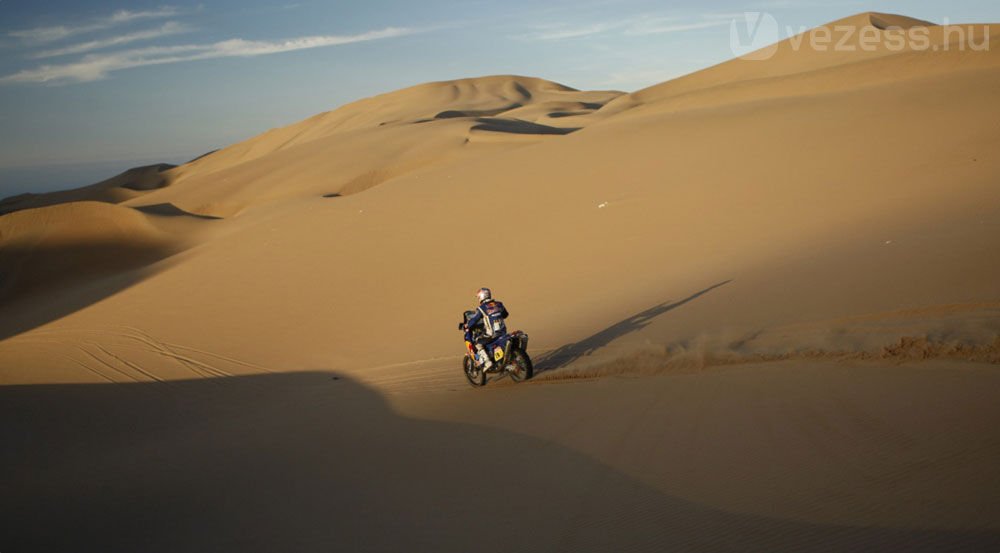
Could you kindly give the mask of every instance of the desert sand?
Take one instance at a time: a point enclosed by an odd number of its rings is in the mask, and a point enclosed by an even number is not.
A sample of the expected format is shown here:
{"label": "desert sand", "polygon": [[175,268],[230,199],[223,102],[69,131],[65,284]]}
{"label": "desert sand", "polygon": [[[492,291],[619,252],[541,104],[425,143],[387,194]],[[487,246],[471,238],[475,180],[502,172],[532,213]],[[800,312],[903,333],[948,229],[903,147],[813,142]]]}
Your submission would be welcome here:
{"label": "desert sand", "polygon": [[[0,438],[3,443],[0,551],[204,551],[575,551],[1000,550],[1000,371],[1000,109],[1000,53],[959,47],[956,36],[1000,44],[1000,25],[938,26],[900,16],[865,13],[829,24],[881,38],[877,48],[829,52],[789,38],[766,61],[737,59],[636,92],[581,91],[543,79],[508,75],[428,83],[355,102],[175,166],[145,166],[79,189],[0,201]],[[512,311],[510,325],[529,332],[537,377],[516,386],[505,378],[473,390],[461,375],[462,341],[454,326],[480,286],[490,286]],[[927,33],[926,47],[888,48],[889,39],[911,31]],[[499,207],[502,217],[488,224],[475,216],[484,204]]]}

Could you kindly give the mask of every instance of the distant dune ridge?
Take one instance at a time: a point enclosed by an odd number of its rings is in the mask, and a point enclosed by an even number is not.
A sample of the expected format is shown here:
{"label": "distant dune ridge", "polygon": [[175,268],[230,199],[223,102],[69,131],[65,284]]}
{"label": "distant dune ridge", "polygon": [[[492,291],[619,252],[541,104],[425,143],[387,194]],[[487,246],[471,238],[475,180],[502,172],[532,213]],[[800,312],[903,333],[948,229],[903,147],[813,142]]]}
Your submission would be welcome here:
{"label": "distant dune ridge", "polygon": [[114,177],[89,186],[69,190],[38,194],[28,193],[9,197],[0,201],[0,214],[16,211],[78,201],[97,201],[109,203],[119,203],[137,196],[137,192],[144,192],[165,186],[170,182],[164,173],[175,166],[167,164],[154,164],[130,169]]}
{"label": "distant dune ridge", "polygon": [[[81,189],[8,198],[0,203],[0,437],[0,518],[8,522],[0,550],[216,551],[417,550],[440,551],[1000,551],[1000,490],[997,483],[1000,338],[1000,25],[939,26],[901,16],[866,12],[790,38],[764,51],[634,92],[582,91],[538,78],[508,75],[428,83],[361,100],[179,164],[143,166]],[[473,392],[458,371],[463,341],[454,326],[480,286],[490,286],[511,311],[510,326],[528,331],[538,376],[514,388],[504,379]]]}

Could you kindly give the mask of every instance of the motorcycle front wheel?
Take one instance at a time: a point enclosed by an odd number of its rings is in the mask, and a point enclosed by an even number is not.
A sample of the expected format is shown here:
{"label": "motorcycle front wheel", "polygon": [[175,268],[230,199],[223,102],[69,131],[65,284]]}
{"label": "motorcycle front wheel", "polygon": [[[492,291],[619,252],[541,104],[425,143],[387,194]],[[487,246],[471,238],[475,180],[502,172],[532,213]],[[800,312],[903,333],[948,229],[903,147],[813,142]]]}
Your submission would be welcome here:
{"label": "motorcycle front wheel", "polygon": [[474,387],[480,387],[486,385],[486,373],[474,364],[472,360],[468,355],[463,358],[463,371],[470,385]]}

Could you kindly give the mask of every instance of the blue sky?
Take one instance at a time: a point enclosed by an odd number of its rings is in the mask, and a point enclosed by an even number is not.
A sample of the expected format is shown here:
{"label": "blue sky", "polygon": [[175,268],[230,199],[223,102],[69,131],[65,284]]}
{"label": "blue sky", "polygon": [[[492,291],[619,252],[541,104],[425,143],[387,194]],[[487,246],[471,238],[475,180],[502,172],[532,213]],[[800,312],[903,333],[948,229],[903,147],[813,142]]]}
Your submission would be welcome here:
{"label": "blue sky", "polygon": [[629,0],[524,1],[374,0],[351,2],[276,1],[52,2],[0,0],[0,193],[86,184],[109,175],[109,168],[162,160],[178,162],[369,95],[433,80],[506,73],[538,76],[583,89],[634,90],[729,59],[729,22],[744,10],[773,13],[783,28],[811,27],[861,11],[888,11],[936,21],[969,22],[1000,21],[1000,4],[993,0],[957,0],[948,4],[927,1],[773,0],[705,2]]}

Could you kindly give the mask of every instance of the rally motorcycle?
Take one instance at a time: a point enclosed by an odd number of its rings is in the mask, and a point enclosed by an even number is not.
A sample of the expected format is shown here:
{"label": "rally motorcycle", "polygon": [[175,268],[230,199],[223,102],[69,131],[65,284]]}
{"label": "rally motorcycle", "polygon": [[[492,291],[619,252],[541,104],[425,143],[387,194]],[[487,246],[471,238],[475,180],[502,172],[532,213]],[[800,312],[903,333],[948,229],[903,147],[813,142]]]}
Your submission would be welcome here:
{"label": "rally motorcycle", "polygon": [[[486,353],[492,356],[493,364],[490,370],[486,371],[476,358],[476,352],[473,345],[467,343],[467,350],[463,360],[463,371],[470,384],[475,387],[484,386],[491,377],[510,376],[515,382],[519,382],[530,379],[533,375],[533,364],[527,352],[528,335],[521,331],[514,331],[498,338],[489,344],[485,345]],[[459,330],[464,330],[469,319],[476,311],[466,311],[463,316],[465,320],[458,325]]]}

